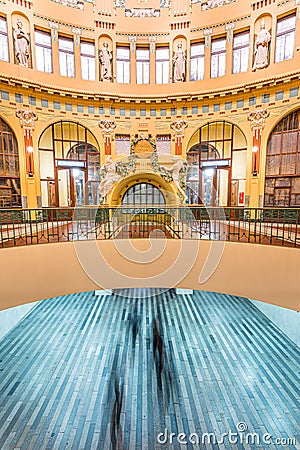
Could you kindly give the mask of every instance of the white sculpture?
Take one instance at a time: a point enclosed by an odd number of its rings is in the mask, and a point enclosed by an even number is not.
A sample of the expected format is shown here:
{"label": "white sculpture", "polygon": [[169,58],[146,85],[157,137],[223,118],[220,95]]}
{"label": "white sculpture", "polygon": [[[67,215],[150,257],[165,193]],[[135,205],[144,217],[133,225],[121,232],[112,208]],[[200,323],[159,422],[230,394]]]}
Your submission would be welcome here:
{"label": "white sculpture", "polygon": [[171,172],[172,176],[172,179],[174,183],[184,200],[186,200],[186,195],[184,191],[181,187],[180,184],[182,171],[186,170],[185,169],[185,166],[184,161],[180,158],[176,156],[172,157],[172,159],[174,163],[172,167],[159,166],[161,167],[167,171]]}
{"label": "white sculpture", "polygon": [[104,48],[100,49],[100,53],[99,58],[101,66],[101,81],[112,81],[112,53],[109,49],[108,43],[104,41],[103,46],[103,47]]}
{"label": "white sculpture", "polygon": [[29,38],[26,32],[22,29],[23,25],[22,21],[19,18],[17,21],[17,28],[15,28],[14,32],[15,54],[19,64],[28,67],[29,53],[28,49],[29,47]]}
{"label": "white sculpture", "polygon": [[174,54],[173,59],[174,70],[173,75],[173,81],[176,82],[184,81],[185,80],[186,72],[186,56],[185,52],[182,47],[182,43],[180,40],[177,45],[177,49]]}
{"label": "white sculpture", "polygon": [[263,18],[262,20],[260,30],[257,36],[254,47],[254,52],[255,58],[252,70],[261,69],[269,65],[269,43],[271,40],[271,35],[268,30],[265,29],[265,22]]}
{"label": "white sculpture", "polygon": [[106,164],[105,164],[101,167],[100,172],[103,170],[106,172],[105,176],[101,181],[99,187],[99,194],[101,199],[101,203],[103,202],[108,194],[112,189],[114,185],[114,184],[118,182],[120,178],[120,176],[117,172],[117,168],[118,164],[112,160],[111,156],[108,156],[106,160]]}

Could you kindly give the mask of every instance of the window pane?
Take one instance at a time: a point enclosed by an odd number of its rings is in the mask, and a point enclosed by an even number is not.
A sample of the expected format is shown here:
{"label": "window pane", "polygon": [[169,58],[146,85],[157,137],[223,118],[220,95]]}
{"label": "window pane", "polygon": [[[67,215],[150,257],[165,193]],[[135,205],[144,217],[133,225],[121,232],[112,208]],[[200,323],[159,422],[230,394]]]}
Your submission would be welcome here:
{"label": "window pane", "polygon": [[94,44],[92,43],[83,43],[82,41],[81,46],[81,54],[83,54],[91,56],[95,56],[95,51]]}
{"label": "window pane", "polygon": [[69,39],[59,38],[59,49],[62,50],[66,50],[72,52],[73,52],[73,40]]}
{"label": "window pane", "polygon": [[296,16],[294,15],[286,18],[282,19],[277,22],[276,39],[275,62],[280,62],[292,58],[294,53],[295,33],[295,28]]}
{"label": "window pane", "polygon": [[51,47],[51,36],[50,34],[37,31],[35,31],[35,42],[36,44],[40,44],[49,47]]}

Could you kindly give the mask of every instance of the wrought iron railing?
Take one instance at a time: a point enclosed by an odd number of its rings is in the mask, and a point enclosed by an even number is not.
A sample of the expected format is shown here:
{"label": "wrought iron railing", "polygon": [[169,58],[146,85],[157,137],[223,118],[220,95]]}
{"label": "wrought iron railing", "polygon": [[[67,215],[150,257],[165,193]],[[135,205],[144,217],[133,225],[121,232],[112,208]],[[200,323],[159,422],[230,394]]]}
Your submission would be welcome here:
{"label": "wrought iron railing", "polygon": [[143,207],[133,206],[123,206],[112,208],[100,207],[56,208],[22,209],[0,209],[0,246],[5,247],[33,244],[95,239],[166,237],[167,238],[221,240],[300,247],[300,209],[270,208],[261,208],[201,207],[191,206],[169,207],[157,205]]}

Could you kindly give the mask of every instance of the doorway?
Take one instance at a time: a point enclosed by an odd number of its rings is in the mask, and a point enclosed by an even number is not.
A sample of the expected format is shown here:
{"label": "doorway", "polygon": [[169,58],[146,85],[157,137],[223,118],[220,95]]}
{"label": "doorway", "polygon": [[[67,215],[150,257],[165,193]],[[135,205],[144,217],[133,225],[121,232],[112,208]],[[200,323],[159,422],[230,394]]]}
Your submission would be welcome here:
{"label": "doorway", "polygon": [[67,169],[58,169],[57,179],[58,187],[58,195],[59,205],[62,207],[71,207],[80,206],[86,204],[85,179],[85,171],[75,167],[71,167]]}

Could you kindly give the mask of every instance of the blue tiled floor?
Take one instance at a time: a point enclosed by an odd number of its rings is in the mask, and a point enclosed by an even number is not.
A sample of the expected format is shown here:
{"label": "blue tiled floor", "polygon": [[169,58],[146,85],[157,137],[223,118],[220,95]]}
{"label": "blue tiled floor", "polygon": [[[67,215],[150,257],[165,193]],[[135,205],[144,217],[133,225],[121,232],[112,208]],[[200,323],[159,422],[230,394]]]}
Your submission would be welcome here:
{"label": "blue tiled floor", "polygon": [[[96,296],[92,293],[65,296],[40,302],[32,312],[0,342],[0,449],[43,450],[111,449],[115,448],[127,450],[184,449],[300,449],[299,422],[299,349],[247,300],[231,296],[200,292],[189,295],[175,295],[171,291],[125,290],[109,296]],[[153,352],[153,318],[159,319],[163,343],[163,369],[161,373]],[[112,427],[116,385],[123,397],[119,427]],[[275,438],[296,438],[298,443],[293,443],[275,442]],[[111,445],[111,434],[113,429],[119,444]],[[186,433],[178,439],[189,442],[179,444],[177,437],[178,433]],[[221,443],[222,433],[238,433],[230,437],[226,435]],[[165,440],[167,429],[168,443],[157,442],[159,433],[161,442]],[[204,433],[214,433],[210,437]]]}

